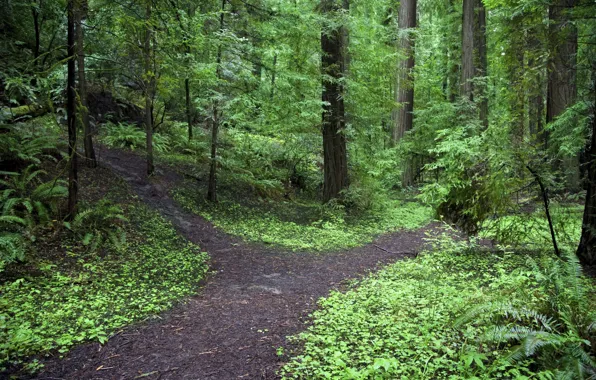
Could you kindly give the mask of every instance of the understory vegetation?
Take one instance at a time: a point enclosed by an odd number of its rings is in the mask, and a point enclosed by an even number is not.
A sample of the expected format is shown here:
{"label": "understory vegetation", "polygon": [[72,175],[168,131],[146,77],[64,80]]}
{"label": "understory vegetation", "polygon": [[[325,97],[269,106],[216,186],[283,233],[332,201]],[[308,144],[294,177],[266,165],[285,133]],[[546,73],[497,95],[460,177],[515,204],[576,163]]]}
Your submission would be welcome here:
{"label": "understory vegetation", "polygon": [[73,218],[62,220],[64,216],[61,204],[67,196],[66,184],[62,177],[63,163],[56,132],[56,121],[46,117],[8,127],[0,154],[4,164],[11,163],[22,170],[18,172],[3,172],[0,222],[4,224],[0,237],[0,371],[21,366],[33,372],[41,367],[40,358],[52,354],[64,355],[73,345],[89,341],[104,343],[120,328],[135,322],[150,318],[196,291],[198,284],[208,271],[208,255],[178,235],[173,226],[155,211],[140,203],[121,180],[108,173],[82,173],[81,184],[90,189],[81,200],[78,214]]}
{"label": "understory vegetation", "polygon": [[[287,378],[418,379],[595,379],[596,180],[596,2],[588,0],[3,0],[0,15],[0,376],[39,370],[48,356],[62,356],[79,342],[105,342],[125,326],[148,319],[193,294],[208,271],[208,254],[179,235],[171,221],[210,248],[223,274],[235,255],[276,254],[278,260],[363,259],[350,256],[368,249],[394,258],[403,255],[374,244],[379,235],[418,257],[394,263],[321,300],[305,331],[277,350],[285,365],[277,373]],[[233,354],[220,362],[242,372],[255,361]],[[303,289],[293,311],[311,307],[314,289]],[[247,376],[260,377],[280,363],[263,363],[266,368]],[[240,314],[236,332],[254,318]],[[428,232],[431,248],[418,240]],[[205,236],[212,226],[225,233]],[[172,354],[172,360],[187,361],[189,356]],[[200,227],[177,218],[184,213]],[[281,301],[286,291],[270,288]],[[366,269],[364,259],[350,273]],[[318,272],[302,276],[315,282]],[[138,376],[162,376],[155,370]],[[317,284],[326,289],[341,283]],[[190,369],[182,362],[170,367]],[[255,272],[238,270],[238,277]],[[246,247],[228,234],[244,239]]]}
{"label": "understory vegetation", "polygon": [[509,378],[573,379],[588,378],[595,375],[594,346],[595,339],[596,303],[594,284],[582,277],[580,267],[575,258],[563,261],[544,253],[534,253],[529,256],[505,250],[498,253],[486,251],[475,245],[454,243],[445,237],[433,250],[422,254],[418,258],[393,264],[366,279],[356,283],[345,293],[337,292],[319,301],[319,309],[313,313],[311,327],[291,339],[301,347],[283,368],[284,378],[394,379]]}

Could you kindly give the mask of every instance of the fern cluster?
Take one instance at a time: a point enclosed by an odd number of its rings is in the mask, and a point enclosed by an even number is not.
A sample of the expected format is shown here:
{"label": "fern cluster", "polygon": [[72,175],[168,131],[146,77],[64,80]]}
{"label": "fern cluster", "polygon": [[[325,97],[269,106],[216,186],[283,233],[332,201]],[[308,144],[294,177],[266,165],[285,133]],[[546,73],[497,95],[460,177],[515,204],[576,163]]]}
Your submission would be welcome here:
{"label": "fern cluster", "polygon": [[[116,124],[110,123],[105,123],[105,134],[102,139],[105,144],[112,147],[121,148],[126,148],[134,150],[139,148],[143,148],[146,144],[146,136],[145,131],[133,124],[121,123]],[[170,150],[170,142],[168,137],[155,132],[153,136],[153,148],[156,152],[161,153],[166,152]]]}
{"label": "fern cluster", "polygon": [[7,263],[24,259],[27,242],[35,240],[35,230],[51,221],[53,216],[57,214],[59,201],[67,196],[67,190],[64,181],[58,180],[44,182],[40,178],[47,173],[42,170],[38,170],[35,165],[30,165],[20,173],[14,172],[0,172],[0,226],[2,231],[0,234],[0,269]]}
{"label": "fern cluster", "polygon": [[65,227],[77,235],[85,246],[89,247],[89,251],[95,252],[107,242],[111,243],[114,247],[118,248],[122,247],[126,240],[126,236],[121,224],[127,221],[123,214],[122,208],[104,199],[99,202],[94,206],[80,211],[72,221],[68,222],[64,222]]}
{"label": "fern cluster", "polygon": [[545,378],[570,379],[591,379],[596,377],[596,316],[594,300],[589,297],[594,288],[581,274],[581,267],[575,255],[569,253],[564,260],[545,259],[540,263],[533,259],[528,259],[533,280],[538,286],[539,301],[535,304],[515,305],[508,301],[491,301],[470,310],[456,321],[456,325],[460,326],[472,321],[489,323],[484,339],[498,344],[507,343],[515,344],[505,359],[511,365],[527,359],[532,359]]}
{"label": "fern cluster", "polygon": [[0,162],[22,162],[32,164],[40,164],[42,159],[49,159],[54,160],[54,156],[50,153],[57,153],[58,140],[56,135],[35,133],[31,128],[20,128],[18,126],[0,126],[0,134],[2,134],[0,141]]}

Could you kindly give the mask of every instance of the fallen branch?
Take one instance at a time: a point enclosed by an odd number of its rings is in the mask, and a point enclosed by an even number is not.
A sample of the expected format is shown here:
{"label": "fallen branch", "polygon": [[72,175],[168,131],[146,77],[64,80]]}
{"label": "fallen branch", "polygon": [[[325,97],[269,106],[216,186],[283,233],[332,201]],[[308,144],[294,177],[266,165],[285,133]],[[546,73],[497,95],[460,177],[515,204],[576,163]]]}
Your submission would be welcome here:
{"label": "fallen branch", "polygon": [[378,249],[391,254],[394,255],[411,255],[415,257],[417,257],[419,253],[420,252],[394,252],[386,249],[375,244],[372,245],[377,248],[379,248]]}

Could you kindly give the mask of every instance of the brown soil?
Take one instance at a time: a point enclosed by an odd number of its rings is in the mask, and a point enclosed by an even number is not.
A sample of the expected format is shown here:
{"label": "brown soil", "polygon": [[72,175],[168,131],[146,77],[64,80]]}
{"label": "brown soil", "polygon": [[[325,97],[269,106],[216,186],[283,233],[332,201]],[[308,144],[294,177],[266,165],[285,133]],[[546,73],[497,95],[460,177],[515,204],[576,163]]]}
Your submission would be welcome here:
{"label": "brown soil", "polygon": [[102,346],[97,343],[84,344],[74,349],[63,359],[55,358],[48,360],[38,379],[273,379],[285,359],[276,355],[276,348],[287,345],[286,337],[304,329],[309,314],[316,306],[316,300],[334,289],[342,289],[348,280],[361,276],[383,264],[406,258],[422,249],[426,232],[437,233],[440,229],[435,225],[423,230],[398,232],[380,237],[374,244],[346,251],[320,255],[285,252],[275,248],[245,243],[216,229],[201,217],[185,212],[168,195],[170,186],[181,182],[182,177],[172,171],[160,170],[149,180],[145,174],[145,164],[143,158],[129,152],[102,149],[100,153],[101,162],[123,177],[143,201],[154,207],[173,222],[181,234],[199,245],[211,255],[213,273],[199,293],[174,309],[149,322],[124,329]]}

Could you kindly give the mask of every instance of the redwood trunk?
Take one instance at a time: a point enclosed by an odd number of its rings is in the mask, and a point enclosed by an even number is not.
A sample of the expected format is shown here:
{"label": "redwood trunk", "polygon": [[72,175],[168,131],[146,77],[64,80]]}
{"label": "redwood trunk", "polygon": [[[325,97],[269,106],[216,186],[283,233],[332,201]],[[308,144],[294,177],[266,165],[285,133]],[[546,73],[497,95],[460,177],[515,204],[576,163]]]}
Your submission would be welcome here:
{"label": "redwood trunk", "polygon": [[[216,97],[213,104],[213,120],[211,142],[211,147],[210,168],[207,199],[212,202],[217,202],[217,159],[218,137],[219,126],[220,120],[219,101]],[[222,78],[222,68],[221,68],[223,49],[221,43],[219,44],[217,53],[216,70],[216,75],[219,82]],[[225,11],[226,0],[222,0],[220,19],[220,33],[224,30],[225,15],[224,11]]]}
{"label": "redwood trunk", "polygon": [[411,33],[416,26],[416,0],[401,0],[400,5],[398,19],[398,26],[400,37],[398,44],[399,51],[405,57],[399,61],[398,66],[396,101],[401,107],[395,110],[393,137],[394,142],[397,142],[403,138],[406,132],[412,129],[413,119],[414,86],[412,72],[415,64],[414,49],[414,39]]}
{"label": "redwood trunk", "polygon": [[85,156],[86,165],[91,168],[98,167],[93,145],[92,134],[90,128],[87,98],[86,83],[85,64],[84,41],[84,36],[83,21],[85,13],[83,0],[74,0],[77,1],[76,20],[76,38],[78,74],[79,108],[79,114],[81,118]]}
{"label": "redwood trunk", "polygon": [[577,255],[581,263],[585,265],[596,265],[596,63],[593,63],[592,73],[593,79],[593,86],[592,91],[594,97],[593,101],[592,110],[591,140],[589,149],[587,153],[586,171],[588,176],[586,184],[587,190],[583,219],[581,239],[577,251]]}
{"label": "redwood trunk", "polygon": [[[575,26],[570,20],[568,13],[575,5],[576,0],[558,0],[549,7],[549,17],[551,21],[550,52],[547,98],[547,123],[552,122],[570,106],[574,104],[577,95],[576,78],[576,59],[578,39],[577,30]],[[577,157],[566,158],[563,164],[566,175],[566,184],[568,189],[576,191],[579,187],[579,161]]]}
{"label": "redwood trunk", "polygon": [[[476,77],[486,77],[488,73],[487,52],[486,19],[486,10],[483,3],[483,0],[476,0],[475,19],[475,37],[474,47],[476,54]],[[480,119],[484,128],[488,128],[488,117],[489,113],[488,106],[487,88],[486,81],[484,80],[478,84],[475,93],[476,94],[479,107]]]}
{"label": "redwood trunk", "polygon": [[[323,90],[322,94],[323,108],[322,122],[323,138],[324,172],[323,201],[327,202],[340,196],[340,192],[348,186],[347,153],[347,145],[345,133],[345,115],[343,82],[347,61],[346,53],[347,47],[342,44],[347,41],[347,31],[345,27],[336,27],[321,31],[321,36],[322,58],[321,56],[323,77],[322,84]],[[335,17],[341,8],[332,0],[321,0],[321,9],[323,13]]]}
{"label": "redwood trunk", "polygon": [[462,66],[461,89],[461,95],[470,100],[473,100],[473,84],[472,80],[474,76],[474,8],[475,0],[463,0],[462,31]]}
{"label": "redwood trunk", "polygon": [[[405,57],[398,62],[396,101],[399,107],[394,113],[393,143],[398,143],[413,126],[414,92],[414,84],[412,72],[415,65],[414,46],[415,42],[412,33],[417,24],[416,13],[416,0],[401,0],[398,16],[398,27],[400,36],[398,44],[398,49]],[[407,160],[404,164],[404,169],[402,177],[402,185],[405,187],[412,185],[414,177],[413,161]]]}
{"label": "redwood trunk", "polygon": [[69,172],[68,189],[68,218],[74,218],[77,211],[78,187],[77,158],[76,146],[77,140],[76,114],[75,109],[75,97],[76,93],[75,82],[75,41],[74,0],[69,0],[67,12],[67,53],[68,57],[67,68],[67,109],[68,141]]}

